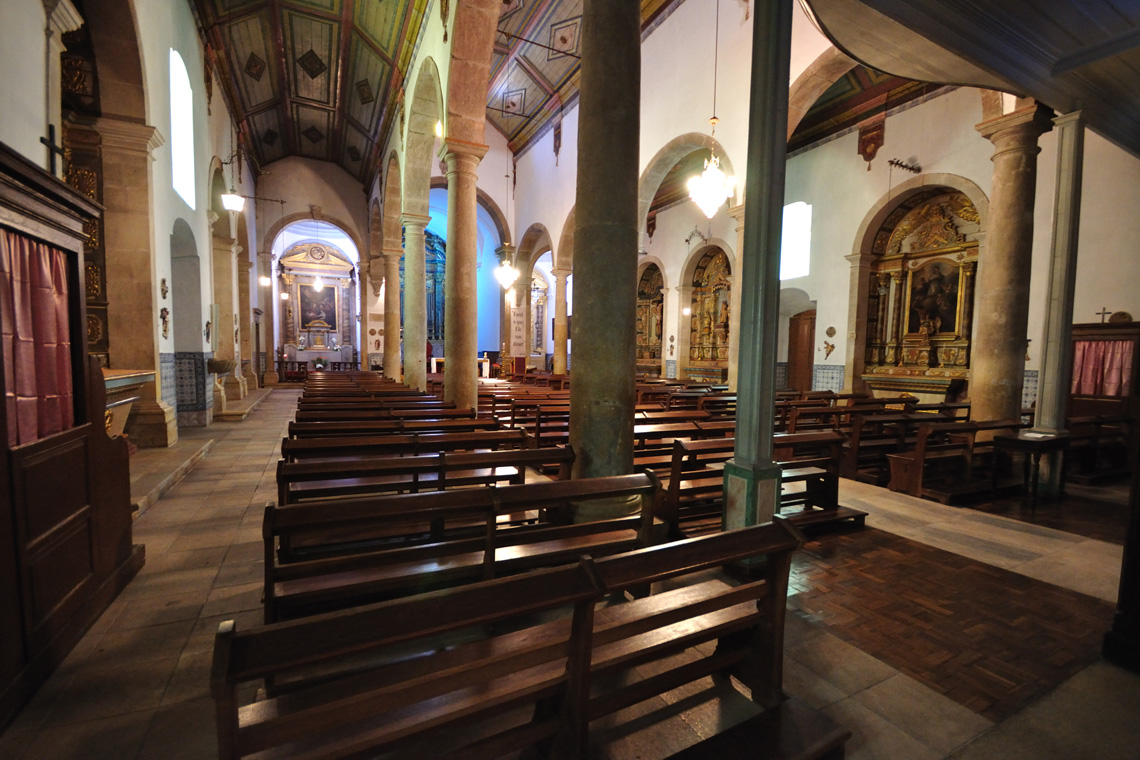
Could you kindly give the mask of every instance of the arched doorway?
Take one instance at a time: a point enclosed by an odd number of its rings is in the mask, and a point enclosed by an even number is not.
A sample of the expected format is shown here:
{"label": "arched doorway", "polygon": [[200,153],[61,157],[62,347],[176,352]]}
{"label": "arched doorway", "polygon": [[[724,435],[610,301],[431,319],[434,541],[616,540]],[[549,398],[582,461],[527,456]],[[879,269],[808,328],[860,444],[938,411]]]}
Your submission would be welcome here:
{"label": "arched doorway", "polygon": [[203,312],[201,259],[193,233],[188,223],[182,219],[176,219],[170,236],[172,312],[169,316],[174,344],[177,424],[181,427],[204,427],[212,421],[213,415],[212,379],[205,369],[208,349],[204,342],[204,326],[208,318]]}
{"label": "arched doorway", "polygon": [[282,305],[278,334],[282,336],[278,351],[288,361],[305,362],[310,370],[322,366],[334,369],[358,368],[360,360],[360,289],[356,274],[360,254],[355,243],[343,229],[328,222],[310,219],[293,222],[281,230],[275,238],[272,247]]}
{"label": "arched doorway", "polygon": [[787,388],[803,392],[813,390],[813,368],[816,311],[812,309],[797,313],[789,319],[788,337]]}

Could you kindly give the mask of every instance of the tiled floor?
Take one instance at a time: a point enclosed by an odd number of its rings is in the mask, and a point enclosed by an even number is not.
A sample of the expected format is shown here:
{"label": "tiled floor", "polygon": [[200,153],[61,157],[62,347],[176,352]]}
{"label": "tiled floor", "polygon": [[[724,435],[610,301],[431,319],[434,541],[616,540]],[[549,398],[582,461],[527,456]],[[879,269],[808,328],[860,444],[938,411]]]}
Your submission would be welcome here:
{"label": "tiled floor", "polygon": [[[276,390],[243,423],[219,424],[184,437],[200,447],[203,432],[215,441],[199,465],[135,520],[135,542],[146,544],[147,564],[0,739],[0,759],[211,758],[217,754],[208,678],[213,634],[220,621],[236,617],[240,627],[260,621],[261,549],[261,506],[275,498],[274,470],[278,446],[295,406],[296,392]],[[946,757],[982,759],[1140,758],[1140,678],[1098,661],[998,725],[855,646],[821,623],[788,616],[785,690],[824,711],[854,732],[848,757],[917,760]],[[1102,599],[1114,600],[1121,547],[987,514],[921,502],[867,486],[844,482],[842,503],[869,510],[868,524],[904,538]],[[754,707],[732,688],[705,681],[638,706],[597,755],[612,758],[660,758],[754,711]]]}

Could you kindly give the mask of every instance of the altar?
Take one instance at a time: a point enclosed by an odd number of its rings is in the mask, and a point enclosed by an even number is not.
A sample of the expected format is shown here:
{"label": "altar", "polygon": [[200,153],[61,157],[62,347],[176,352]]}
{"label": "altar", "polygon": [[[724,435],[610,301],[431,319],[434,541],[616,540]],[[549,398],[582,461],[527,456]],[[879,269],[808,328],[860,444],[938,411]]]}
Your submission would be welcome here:
{"label": "altar", "polygon": [[304,362],[311,367],[314,360],[321,358],[330,363],[335,362],[351,361],[351,352],[348,359],[343,358],[341,350],[325,349],[298,349],[296,352],[296,360],[300,362]]}
{"label": "altar", "polygon": [[[490,378],[491,361],[485,357],[476,359],[479,369],[479,376],[483,378]],[[430,373],[435,374],[443,371],[445,357],[434,357],[429,360],[430,364]]]}

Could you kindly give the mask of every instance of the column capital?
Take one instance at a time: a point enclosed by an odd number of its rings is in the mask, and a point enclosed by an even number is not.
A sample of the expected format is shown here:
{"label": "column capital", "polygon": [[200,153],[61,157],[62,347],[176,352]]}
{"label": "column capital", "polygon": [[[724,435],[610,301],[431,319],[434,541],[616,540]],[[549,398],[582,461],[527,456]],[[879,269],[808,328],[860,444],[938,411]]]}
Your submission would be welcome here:
{"label": "column capital", "polygon": [[84,20],[70,0],[43,0],[43,5],[47,21],[46,31],[57,36],[77,30],[83,25]]}
{"label": "column capital", "polygon": [[568,277],[572,272],[572,270],[568,268],[552,268],[551,273],[557,278],[564,279]]}
{"label": "column capital", "polygon": [[237,263],[240,272],[244,273],[248,273],[252,269],[253,263],[250,259],[242,257],[244,258],[239,258]]}
{"label": "column capital", "polygon": [[102,148],[146,155],[153,160],[155,151],[165,143],[163,136],[155,127],[142,123],[132,122],[110,117],[98,117],[93,122],[93,127],[100,135]]}
{"label": "column capital", "polygon": [[726,212],[737,221],[737,230],[743,229],[744,224],[745,206],[742,202],[740,205],[730,207]]}
{"label": "column capital", "polygon": [[449,160],[465,157],[473,158],[477,162],[481,160],[489,150],[489,146],[484,144],[470,142],[454,138],[444,138],[441,142],[440,157]]}
{"label": "column capital", "polygon": [[1006,150],[1037,150],[1037,138],[1042,134],[1051,130],[1053,125],[1051,109],[1039,103],[1034,104],[1002,116],[979,123],[975,128],[982,136],[994,143],[997,149],[995,156]]}
{"label": "column capital", "polygon": [[400,224],[405,228],[409,227],[418,228],[421,232],[431,221],[431,216],[409,213],[405,212],[400,215]]}
{"label": "column capital", "polygon": [[510,244],[504,244],[495,249],[495,253],[501,260],[505,258],[513,261],[517,248]]}
{"label": "column capital", "polygon": [[857,268],[864,265],[868,265],[869,267],[871,257],[862,253],[852,253],[843,257],[851,264],[852,268]]}
{"label": "column capital", "polygon": [[383,248],[381,251],[381,256],[386,262],[394,260],[397,264],[404,253],[402,248],[391,249],[389,248]]}

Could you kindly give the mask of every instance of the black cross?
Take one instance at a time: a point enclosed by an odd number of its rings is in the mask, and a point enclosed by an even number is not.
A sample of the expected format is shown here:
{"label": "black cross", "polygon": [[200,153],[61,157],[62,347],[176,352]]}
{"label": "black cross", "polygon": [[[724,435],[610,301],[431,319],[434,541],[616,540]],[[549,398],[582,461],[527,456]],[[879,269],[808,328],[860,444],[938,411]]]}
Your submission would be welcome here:
{"label": "black cross", "polygon": [[55,124],[48,124],[48,138],[41,137],[39,141],[49,149],[49,165],[51,174],[55,175],[56,171],[56,156],[60,156],[63,171],[66,172],[66,161],[64,148],[56,144]]}
{"label": "black cross", "polygon": [[1102,311],[1097,313],[1101,318],[1101,323],[1105,323],[1106,319],[1111,313],[1105,307]]}

